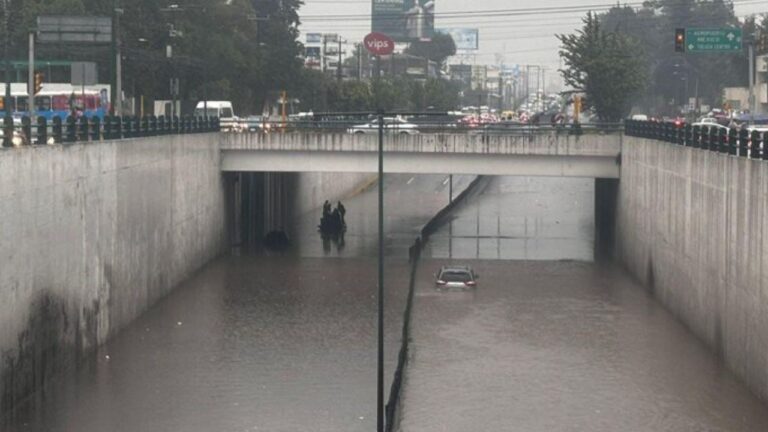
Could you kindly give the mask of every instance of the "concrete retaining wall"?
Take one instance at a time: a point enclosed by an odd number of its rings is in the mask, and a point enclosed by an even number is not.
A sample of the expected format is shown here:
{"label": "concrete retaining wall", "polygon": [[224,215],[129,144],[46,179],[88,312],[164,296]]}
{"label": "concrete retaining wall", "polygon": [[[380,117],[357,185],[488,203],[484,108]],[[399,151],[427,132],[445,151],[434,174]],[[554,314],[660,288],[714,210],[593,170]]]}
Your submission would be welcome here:
{"label": "concrete retaining wall", "polygon": [[685,323],[696,334],[721,355],[729,366],[762,398],[768,401],[768,162],[756,161],[639,138],[625,137],[622,151],[622,163],[618,205],[617,254],[622,263],[649,287],[653,294]]}
{"label": "concrete retaining wall", "polygon": [[306,173],[297,173],[295,195],[296,216],[321,208],[325,200],[331,200],[335,206],[337,200],[342,200],[360,191],[373,183],[378,175],[362,173],[329,173],[307,172]]}
{"label": "concrete retaining wall", "polygon": [[0,345],[0,395],[3,399],[0,414],[21,403],[61,369],[126,325],[176,285],[225,249],[226,239],[224,188],[219,169],[220,159],[219,142],[214,134],[157,137],[67,146],[47,146],[0,150]]}

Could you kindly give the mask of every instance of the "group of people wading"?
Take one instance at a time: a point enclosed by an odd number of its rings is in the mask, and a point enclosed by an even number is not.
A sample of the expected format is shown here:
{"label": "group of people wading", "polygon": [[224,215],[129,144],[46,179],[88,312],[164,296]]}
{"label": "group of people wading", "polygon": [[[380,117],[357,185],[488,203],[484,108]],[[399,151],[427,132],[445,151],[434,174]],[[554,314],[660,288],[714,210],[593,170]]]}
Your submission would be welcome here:
{"label": "group of people wading", "polygon": [[322,216],[320,221],[319,230],[324,234],[336,234],[334,235],[342,234],[346,229],[345,216],[346,210],[342,203],[338,201],[336,208],[332,209],[331,203],[327,199],[323,205]]}

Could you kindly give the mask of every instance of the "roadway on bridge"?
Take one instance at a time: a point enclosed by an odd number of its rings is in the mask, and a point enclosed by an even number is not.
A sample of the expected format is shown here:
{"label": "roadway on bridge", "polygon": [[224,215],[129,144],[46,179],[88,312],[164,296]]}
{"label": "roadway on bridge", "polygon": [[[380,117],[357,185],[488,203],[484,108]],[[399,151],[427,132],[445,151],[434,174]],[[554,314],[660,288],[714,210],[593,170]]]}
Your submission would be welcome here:
{"label": "roadway on bridge", "polygon": [[[768,410],[702,344],[626,274],[613,266],[590,262],[592,228],[585,225],[585,217],[591,217],[591,188],[577,179],[532,179],[496,178],[482,195],[456,210],[454,220],[434,235],[420,265],[415,295],[410,362],[407,367],[400,432],[501,431],[540,432],[567,431],[768,431]],[[456,262],[471,264],[481,276],[475,292],[436,292],[433,273],[452,258]]]}

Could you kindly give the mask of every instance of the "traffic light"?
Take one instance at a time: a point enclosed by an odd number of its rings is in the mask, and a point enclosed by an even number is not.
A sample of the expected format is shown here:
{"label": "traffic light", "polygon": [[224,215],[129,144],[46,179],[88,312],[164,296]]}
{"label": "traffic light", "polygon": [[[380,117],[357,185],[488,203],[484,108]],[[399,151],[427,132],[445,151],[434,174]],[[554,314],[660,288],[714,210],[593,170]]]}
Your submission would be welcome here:
{"label": "traffic light", "polygon": [[757,39],[756,50],[758,55],[760,55],[764,54],[768,52],[768,32],[761,32],[758,38]]}
{"label": "traffic light", "polygon": [[41,91],[44,79],[44,74],[41,72],[36,72],[34,76],[34,94],[38,94]]}
{"label": "traffic light", "polygon": [[684,28],[677,28],[675,31],[675,52],[685,52],[685,37],[686,37]]}

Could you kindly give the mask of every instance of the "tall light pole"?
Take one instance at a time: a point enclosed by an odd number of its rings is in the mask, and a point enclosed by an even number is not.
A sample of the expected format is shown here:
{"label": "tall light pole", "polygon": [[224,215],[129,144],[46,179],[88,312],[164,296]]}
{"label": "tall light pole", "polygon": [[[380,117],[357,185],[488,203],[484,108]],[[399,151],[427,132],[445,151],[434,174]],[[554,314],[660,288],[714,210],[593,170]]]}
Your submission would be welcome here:
{"label": "tall light pole", "polygon": [[4,10],[3,8],[4,16],[4,46],[5,68],[5,99],[4,101],[5,115],[9,117],[12,115],[11,98],[11,64],[9,56],[9,44],[10,40],[9,29],[9,5],[8,7],[9,0],[3,0]]}

